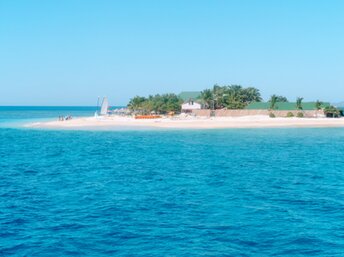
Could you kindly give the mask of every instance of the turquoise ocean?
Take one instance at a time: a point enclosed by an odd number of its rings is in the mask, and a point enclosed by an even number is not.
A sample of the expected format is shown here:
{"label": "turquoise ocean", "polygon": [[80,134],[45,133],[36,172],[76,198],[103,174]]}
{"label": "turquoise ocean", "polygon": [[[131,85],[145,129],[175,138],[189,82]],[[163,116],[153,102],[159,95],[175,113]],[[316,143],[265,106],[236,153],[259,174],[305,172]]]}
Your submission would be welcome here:
{"label": "turquoise ocean", "polygon": [[30,129],[21,126],[30,121],[56,119],[59,115],[90,116],[95,112],[95,107],[0,107],[0,256],[344,256],[344,128],[233,129],[219,130],[128,130],[86,131]]}

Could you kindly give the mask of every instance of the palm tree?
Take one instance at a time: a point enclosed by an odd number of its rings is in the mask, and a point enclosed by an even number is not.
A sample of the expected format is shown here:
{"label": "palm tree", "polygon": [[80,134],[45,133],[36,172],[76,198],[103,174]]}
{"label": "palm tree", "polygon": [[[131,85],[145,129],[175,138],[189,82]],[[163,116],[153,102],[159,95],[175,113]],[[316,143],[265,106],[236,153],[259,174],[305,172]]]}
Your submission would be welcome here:
{"label": "palm tree", "polygon": [[280,96],[277,96],[277,102],[288,102],[288,99],[286,97],[282,96],[278,95]]}
{"label": "palm tree", "polygon": [[201,92],[200,98],[203,102],[206,108],[210,108],[211,104],[213,100],[213,95],[212,90],[208,89],[206,89]]}
{"label": "palm tree", "polygon": [[245,88],[241,91],[243,91],[244,99],[243,99],[245,103],[256,102],[261,102],[262,100],[261,95],[259,91],[259,89],[252,87],[247,87],[249,88]]}
{"label": "palm tree", "polygon": [[223,107],[224,103],[224,100],[223,96],[224,96],[227,89],[227,87],[225,86],[220,86],[217,84],[216,83],[213,87],[212,93],[213,99],[213,105],[214,109],[218,109]]}
{"label": "palm tree", "polygon": [[147,100],[145,97],[135,96],[134,98],[130,99],[129,103],[128,104],[128,108],[132,111],[137,111],[141,109],[142,109],[142,108],[144,104]]}
{"label": "palm tree", "polygon": [[272,95],[269,101],[270,102],[270,106],[269,108],[270,110],[274,110],[275,109],[278,98],[275,94],[273,95]]}
{"label": "palm tree", "polygon": [[315,106],[316,110],[321,110],[322,108],[322,104],[324,104],[320,101],[318,99],[315,103]]}
{"label": "palm tree", "polygon": [[302,110],[303,108],[302,109],[302,104],[303,98],[302,97],[298,97],[296,100],[296,106],[297,110]]}

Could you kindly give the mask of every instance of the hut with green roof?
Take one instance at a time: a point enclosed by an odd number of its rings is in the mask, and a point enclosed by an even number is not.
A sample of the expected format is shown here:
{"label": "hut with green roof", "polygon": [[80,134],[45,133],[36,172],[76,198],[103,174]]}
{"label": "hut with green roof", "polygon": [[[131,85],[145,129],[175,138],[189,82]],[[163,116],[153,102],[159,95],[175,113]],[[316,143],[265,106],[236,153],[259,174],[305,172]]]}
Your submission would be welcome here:
{"label": "hut with green roof", "polygon": [[194,110],[198,110],[202,108],[201,99],[200,100],[201,92],[195,91],[183,91],[185,92],[181,92],[178,96],[183,102],[183,103],[181,106],[182,113],[183,112],[191,112]]}
{"label": "hut with green roof", "polygon": [[194,101],[200,100],[201,92],[199,91],[185,91],[181,92],[178,96],[179,98],[183,100],[183,102],[187,102],[191,100]]}

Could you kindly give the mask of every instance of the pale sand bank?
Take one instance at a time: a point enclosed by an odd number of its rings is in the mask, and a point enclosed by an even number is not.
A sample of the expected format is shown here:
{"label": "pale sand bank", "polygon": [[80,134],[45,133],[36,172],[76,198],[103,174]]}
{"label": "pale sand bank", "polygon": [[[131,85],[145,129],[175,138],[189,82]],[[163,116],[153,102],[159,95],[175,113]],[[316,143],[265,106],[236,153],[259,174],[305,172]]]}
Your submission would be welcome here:
{"label": "pale sand bank", "polygon": [[247,116],[243,117],[216,117],[212,118],[190,117],[183,117],[165,118],[150,120],[139,120],[129,117],[94,117],[80,118],[64,121],[54,121],[30,123],[25,125],[26,127],[39,128],[64,129],[94,129],[111,128],[115,129],[122,128],[163,128],[186,129],[210,129],[233,128],[259,128],[290,127],[344,127],[344,118],[333,119],[329,118],[270,118],[266,116]]}

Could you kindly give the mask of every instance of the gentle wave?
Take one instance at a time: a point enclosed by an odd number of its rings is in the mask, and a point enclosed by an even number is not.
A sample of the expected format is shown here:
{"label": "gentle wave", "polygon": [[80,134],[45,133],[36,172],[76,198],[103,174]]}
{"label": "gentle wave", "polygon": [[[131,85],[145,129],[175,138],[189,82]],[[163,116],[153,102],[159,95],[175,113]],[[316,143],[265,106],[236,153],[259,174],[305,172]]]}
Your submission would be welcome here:
{"label": "gentle wave", "polygon": [[197,256],[342,256],[344,245],[343,233],[344,225],[344,177],[343,172],[344,130],[340,128],[322,129],[240,129],[206,131],[50,131],[0,128],[0,255],[11,256]]}

